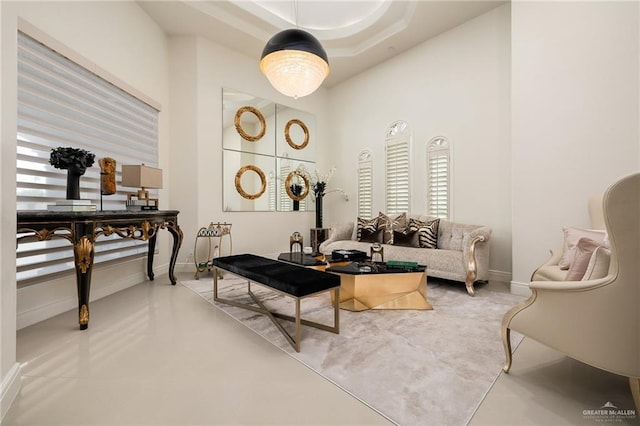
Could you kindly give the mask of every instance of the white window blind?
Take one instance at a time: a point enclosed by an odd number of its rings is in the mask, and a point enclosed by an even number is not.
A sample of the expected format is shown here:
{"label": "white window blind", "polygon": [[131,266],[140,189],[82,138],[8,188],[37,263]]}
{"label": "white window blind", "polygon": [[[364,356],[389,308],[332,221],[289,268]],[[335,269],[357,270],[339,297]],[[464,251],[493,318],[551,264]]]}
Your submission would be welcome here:
{"label": "white window blind", "polygon": [[427,146],[427,191],[429,215],[442,218],[449,218],[450,212],[450,145],[448,140],[443,137],[436,137],[429,142]]}
{"label": "white window blind", "polygon": [[[23,33],[18,32],[18,45],[17,178],[17,210],[44,210],[57,200],[66,198],[66,170],[55,169],[49,162],[51,150],[56,147],[71,147],[84,149],[95,154],[95,162],[80,179],[81,198],[90,200],[100,208],[100,170],[98,159],[111,156],[117,163],[116,183],[118,191],[115,195],[103,196],[102,210],[124,210],[126,194],[137,189],[121,187],[121,165],[126,164],[144,164],[155,167],[158,161],[158,114],[157,110]],[[50,241],[22,243],[17,247],[17,279],[19,283],[52,274],[74,269],[72,246],[64,239],[55,239]],[[108,238],[102,237],[96,241],[94,262],[98,264],[109,260],[146,253],[147,243],[114,236]],[[151,193],[157,196],[157,189]]]}
{"label": "white window blind", "polygon": [[407,123],[403,121],[397,121],[391,125],[387,131],[386,144],[386,214],[392,214],[410,211],[410,131]]}
{"label": "white window blind", "polygon": [[372,218],[373,180],[373,171],[372,156],[369,151],[364,151],[359,154],[358,169],[358,217],[367,218]]}

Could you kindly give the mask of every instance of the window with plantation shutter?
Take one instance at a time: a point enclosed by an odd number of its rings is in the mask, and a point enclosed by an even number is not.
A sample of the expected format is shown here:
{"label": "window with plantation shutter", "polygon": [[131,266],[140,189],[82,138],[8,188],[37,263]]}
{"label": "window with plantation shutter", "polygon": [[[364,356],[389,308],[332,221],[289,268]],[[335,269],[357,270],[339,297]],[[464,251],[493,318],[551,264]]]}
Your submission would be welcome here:
{"label": "window with plantation shutter", "polygon": [[408,124],[403,121],[397,121],[388,128],[386,136],[386,189],[386,214],[396,214],[410,211],[410,142],[411,136]]}
{"label": "window with plantation shutter", "polygon": [[372,218],[373,177],[373,167],[372,156],[369,151],[362,151],[359,156],[358,165],[358,217],[367,218]]}
{"label": "window with plantation shutter", "polygon": [[450,201],[451,197],[450,186],[450,168],[451,164],[450,159],[450,145],[448,140],[443,137],[435,137],[427,145],[427,200],[429,215],[441,218],[449,218],[450,214]]}
{"label": "window with plantation shutter", "polygon": [[[66,197],[66,170],[57,169],[48,163],[52,148],[61,147],[82,148],[95,154],[95,162],[80,179],[81,198],[101,207],[99,158],[110,157],[117,161],[116,176],[117,194],[102,197],[102,210],[123,210],[127,194],[138,189],[121,187],[121,165],[126,164],[145,164],[156,168],[158,161],[158,110],[25,34],[18,32],[18,45],[17,174],[16,178],[17,210],[46,210],[48,205]],[[55,239],[50,241],[22,243],[17,247],[17,282],[25,286],[34,279],[74,269],[73,251],[67,240]],[[146,254],[147,242],[113,236],[98,238],[95,247],[95,264],[115,259]],[[157,190],[151,190],[152,196],[157,196]]]}
{"label": "window with plantation shutter", "polygon": [[281,196],[279,200],[279,211],[293,211],[293,200],[287,195],[286,188],[285,184],[286,178],[291,171],[291,167],[288,161],[283,161],[280,163],[279,176],[283,177],[280,181],[280,192]]}
{"label": "window with plantation shutter", "polygon": [[268,195],[268,207],[269,211],[276,211],[276,179],[275,172],[271,171],[269,174],[267,181]]}

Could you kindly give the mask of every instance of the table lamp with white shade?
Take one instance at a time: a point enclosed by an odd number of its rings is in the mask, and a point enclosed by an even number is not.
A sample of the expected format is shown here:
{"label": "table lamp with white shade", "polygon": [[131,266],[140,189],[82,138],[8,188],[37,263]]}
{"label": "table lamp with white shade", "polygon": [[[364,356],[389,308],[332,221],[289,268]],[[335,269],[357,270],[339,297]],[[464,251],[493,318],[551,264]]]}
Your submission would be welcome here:
{"label": "table lamp with white shade", "polygon": [[[148,189],[162,189],[162,169],[151,167],[142,164],[140,165],[122,165],[122,186],[131,187],[136,187],[140,188],[136,194],[128,194],[127,200],[127,204],[133,204],[134,197],[140,202],[135,204],[150,206],[154,204],[157,209],[158,205],[158,198],[150,198]],[[139,203],[143,201],[145,203]],[[149,202],[155,202],[152,204]]]}

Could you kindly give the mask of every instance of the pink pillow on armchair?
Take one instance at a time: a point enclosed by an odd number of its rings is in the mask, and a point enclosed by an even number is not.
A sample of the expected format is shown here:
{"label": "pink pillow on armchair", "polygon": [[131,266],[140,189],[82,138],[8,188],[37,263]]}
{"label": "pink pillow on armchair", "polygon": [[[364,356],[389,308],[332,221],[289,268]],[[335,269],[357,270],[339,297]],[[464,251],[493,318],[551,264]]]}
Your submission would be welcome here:
{"label": "pink pillow on armchair", "polygon": [[564,241],[563,254],[559,264],[560,269],[565,270],[570,268],[575,256],[576,247],[580,238],[587,238],[596,242],[601,246],[608,247],[606,240],[606,232],[603,230],[594,230],[571,227],[567,227],[563,229],[564,237]]}
{"label": "pink pillow on armchair", "polygon": [[594,251],[601,246],[598,242],[588,238],[580,238],[576,246],[574,258],[565,280],[570,281],[580,281],[584,276]]}

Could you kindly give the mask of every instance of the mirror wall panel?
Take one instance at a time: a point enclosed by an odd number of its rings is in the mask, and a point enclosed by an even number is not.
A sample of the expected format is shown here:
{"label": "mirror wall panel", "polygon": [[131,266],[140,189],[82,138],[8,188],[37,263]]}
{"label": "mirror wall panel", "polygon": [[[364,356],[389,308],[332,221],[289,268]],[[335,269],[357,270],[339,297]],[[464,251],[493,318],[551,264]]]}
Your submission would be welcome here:
{"label": "mirror wall panel", "polygon": [[312,162],[315,160],[315,150],[317,143],[316,119],[314,115],[309,113],[277,104],[276,109],[277,113],[276,136],[276,156],[280,157],[296,159]]}
{"label": "mirror wall panel", "polygon": [[277,180],[275,170],[275,157],[232,150],[223,150],[223,189],[224,211],[276,211],[276,206]]}
{"label": "mirror wall panel", "polygon": [[[278,172],[277,199],[277,211],[305,211],[314,210],[315,206],[312,200],[313,197],[309,182],[300,177],[295,172],[298,168],[302,166],[309,172],[314,171],[315,163],[278,157],[276,160],[276,168]],[[289,191],[295,195],[303,195],[306,191],[307,195],[296,204],[294,199],[288,194],[287,187],[289,187]],[[300,185],[297,189],[292,188],[291,185]]]}
{"label": "mirror wall panel", "polygon": [[[222,95],[223,109],[223,132],[222,136],[223,158],[223,211],[302,211],[314,209],[311,195],[295,200],[302,180],[299,176],[290,176],[289,193],[285,184],[290,172],[302,165],[311,173],[315,168],[315,152],[317,128],[315,115],[306,112],[276,104],[268,100],[235,90],[225,88]],[[311,194],[310,187],[307,194]]]}
{"label": "mirror wall panel", "polygon": [[276,105],[273,102],[235,91],[224,90],[223,95],[223,149],[230,149],[239,151],[275,156]]}

